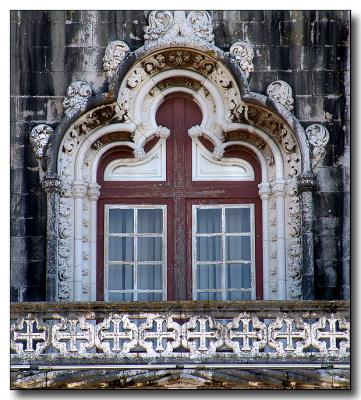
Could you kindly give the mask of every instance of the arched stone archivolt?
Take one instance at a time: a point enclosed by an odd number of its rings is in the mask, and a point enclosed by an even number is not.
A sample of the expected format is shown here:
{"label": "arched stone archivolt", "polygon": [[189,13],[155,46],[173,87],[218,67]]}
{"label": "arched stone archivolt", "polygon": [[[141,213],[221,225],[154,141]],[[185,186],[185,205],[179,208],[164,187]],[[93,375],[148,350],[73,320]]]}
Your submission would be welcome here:
{"label": "arched stone archivolt", "polygon": [[[81,82],[72,83],[65,101],[67,117],[74,122],[62,134],[61,140],[55,139],[51,128],[39,125],[32,133],[32,140],[37,158],[45,163],[44,186],[48,194],[48,298],[61,301],[82,300],[96,300],[96,204],[99,194],[96,172],[101,156],[111,148],[121,145],[132,149],[134,158],[129,161],[129,165],[148,161],[155,151],[146,152],[143,147],[151,137],[158,136],[158,146],[166,146],[168,136],[172,134],[167,127],[158,126],[155,117],[157,110],[166,97],[173,93],[186,93],[200,106],[203,118],[201,124],[190,128],[188,133],[194,144],[212,161],[226,165],[227,161],[223,156],[229,146],[241,145],[252,150],[260,162],[262,173],[259,195],[262,200],[263,227],[264,299],[302,299],[302,278],[311,275],[313,266],[312,211],[312,187],[313,181],[309,142],[302,127],[290,112],[293,103],[291,88],[278,81],[268,88],[268,97],[250,92],[245,80],[251,71],[252,55],[248,44],[232,46],[233,68],[225,62],[226,56],[212,44],[212,40],[204,42],[204,34],[199,35],[199,25],[184,20],[182,12],[175,12],[168,25],[158,32],[157,43],[151,41],[141,50],[135,51],[136,61],[121,78],[120,84],[116,85],[117,73],[130,50],[120,42],[114,42],[106,49],[105,69],[111,88],[119,87],[116,100],[85,112],[92,91]],[[313,153],[320,159],[328,135],[317,127],[312,129]],[[211,152],[204,147],[200,140],[201,135],[214,145]],[[193,38],[184,39],[181,32],[188,31],[194,28]],[[165,45],[165,37],[171,37],[170,44]],[[155,35],[154,27],[148,31]],[[153,22],[158,14],[153,14]]]}

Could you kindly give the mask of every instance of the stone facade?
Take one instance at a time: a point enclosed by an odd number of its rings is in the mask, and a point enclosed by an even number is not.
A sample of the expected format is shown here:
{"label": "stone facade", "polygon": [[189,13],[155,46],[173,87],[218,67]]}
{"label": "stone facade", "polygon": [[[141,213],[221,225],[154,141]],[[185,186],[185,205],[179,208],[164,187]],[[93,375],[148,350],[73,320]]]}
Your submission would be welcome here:
{"label": "stone facade", "polygon": [[[348,11],[211,11],[215,45],[226,51],[237,41],[250,41],[254,52],[254,69],[249,76],[250,90],[266,94],[270,83],[276,81],[286,81],[292,90],[293,103],[283,96],[278,96],[293,112],[304,128],[318,122],[326,127],[330,135],[326,152],[315,170],[318,184],[314,192],[314,246],[316,277],[315,297],[319,299],[349,299],[349,156],[350,152],[349,111],[349,29],[350,17]],[[45,300],[46,196],[40,185],[38,162],[31,149],[30,132],[36,125],[46,124],[55,129],[63,117],[66,90],[73,81],[86,81],[95,95],[108,91],[108,83],[103,68],[103,58],[107,44],[114,40],[124,40],[132,52],[144,44],[144,28],[148,23],[149,11],[11,11],[11,18],[11,223],[11,271],[12,301]],[[277,87],[272,93],[277,96]]]}

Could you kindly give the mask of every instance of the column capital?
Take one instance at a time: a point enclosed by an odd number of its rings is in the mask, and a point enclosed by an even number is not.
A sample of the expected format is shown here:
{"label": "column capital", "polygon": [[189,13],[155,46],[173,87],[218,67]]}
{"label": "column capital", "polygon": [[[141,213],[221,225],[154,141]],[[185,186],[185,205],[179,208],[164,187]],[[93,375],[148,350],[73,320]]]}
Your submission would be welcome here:
{"label": "column capital", "polygon": [[314,189],[316,183],[316,179],[314,175],[311,173],[305,173],[298,177],[298,188],[300,192],[312,192]]}
{"label": "column capital", "polygon": [[58,193],[62,190],[61,189],[62,184],[60,179],[56,176],[47,176],[43,179],[42,183],[42,186],[46,193]]}
{"label": "column capital", "polygon": [[74,199],[75,198],[84,198],[86,193],[86,184],[82,181],[74,181],[72,185],[72,190]]}
{"label": "column capital", "polygon": [[285,195],[285,181],[283,180],[276,180],[276,181],[272,183],[272,190],[276,197],[284,197]]}
{"label": "column capital", "polygon": [[259,189],[259,195],[262,200],[266,200],[270,198],[271,194],[271,186],[269,182],[263,182],[258,185]]}
{"label": "column capital", "polygon": [[93,183],[88,185],[88,196],[91,201],[95,201],[99,198],[100,194],[100,190],[101,186],[96,183]]}

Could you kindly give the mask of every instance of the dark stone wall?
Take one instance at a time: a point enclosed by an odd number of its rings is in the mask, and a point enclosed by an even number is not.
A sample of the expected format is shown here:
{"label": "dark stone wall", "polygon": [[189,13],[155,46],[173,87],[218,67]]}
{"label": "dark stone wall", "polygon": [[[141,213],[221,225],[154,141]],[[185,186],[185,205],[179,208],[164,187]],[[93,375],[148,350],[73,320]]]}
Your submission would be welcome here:
{"label": "dark stone wall", "polygon": [[[236,40],[249,40],[255,49],[255,70],[250,77],[250,89],[264,94],[269,83],[280,78],[291,85],[295,99],[295,115],[305,127],[313,123],[323,123],[330,132],[330,141],[325,159],[317,174],[319,183],[315,193],[315,240],[316,296],[320,299],[336,299],[347,292],[347,267],[349,263],[349,166],[350,142],[349,119],[350,105],[349,86],[350,58],[349,45],[350,13],[346,11],[212,11],[216,45],[226,51]],[[105,79],[102,69],[102,59],[107,43],[117,39],[123,40],[134,50],[143,44],[143,31],[149,11],[11,11],[11,211],[11,301],[45,300],[45,260],[46,198],[40,187],[36,163],[29,142],[29,131],[37,124],[46,123],[55,128],[62,118],[64,93],[71,82],[78,79],[86,81],[93,87],[94,94],[106,91]]]}

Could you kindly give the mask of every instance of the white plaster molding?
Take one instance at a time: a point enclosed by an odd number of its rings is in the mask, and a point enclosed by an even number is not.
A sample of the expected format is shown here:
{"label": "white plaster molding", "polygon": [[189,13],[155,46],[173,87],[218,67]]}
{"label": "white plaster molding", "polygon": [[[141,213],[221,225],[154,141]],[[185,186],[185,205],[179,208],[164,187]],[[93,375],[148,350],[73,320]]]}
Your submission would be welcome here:
{"label": "white plaster molding", "polygon": [[227,158],[220,161],[213,158],[213,154],[208,152],[200,142],[196,138],[192,142],[192,180],[195,181],[251,181],[255,179],[253,167],[247,161],[237,158]]}
{"label": "white plaster molding", "polygon": [[288,110],[291,111],[293,110],[293,106],[294,100],[292,94],[292,89],[286,81],[278,80],[271,83],[267,88],[267,94],[269,98],[282,105]]}
{"label": "white plaster molding", "polygon": [[325,148],[329,141],[329,133],[327,129],[323,126],[319,124],[312,124],[306,128],[306,133],[310,143],[313,147],[312,154],[313,155],[312,160],[312,165],[314,169],[321,161],[325,154]]}
{"label": "white plaster molding", "polygon": [[141,161],[136,161],[133,159],[125,159],[115,160],[109,163],[105,169],[104,174],[104,181],[111,181],[166,181],[166,144],[165,140],[162,140],[148,153],[145,156]]}
{"label": "white plaster molding", "polygon": [[49,137],[54,133],[53,129],[49,126],[45,124],[39,124],[32,129],[30,133],[30,142],[33,148],[33,151],[35,156],[38,160],[42,158],[44,149],[47,143],[48,143]]}
{"label": "white plaster molding", "polygon": [[107,79],[110,83],[114,78],[116,73],[119,66],[126,56],[130,50],[128,46],[125,42],[118,40],[109,43],[105,51],[103,59],[103,69],[105,73]]}
{"label": "white plaster molding", "polygon": [[70,117],[71,116],[80,110],[84,110],[86,105],[89,98],[92,94],[92,90],[88,83],[81,81],[75,81],[70,84],[67,90],[66,95],[64,99],[63,104],[66,116]]}
{"label": "white plaster molding", "polygon": [[245,75],[247,80],[249,76],[249,73],[253,72],[254,68],[253,62],[254,54],[252,46],[248,42],[240,41],[233,44],[230,48],[230,53],[237,63]]}

